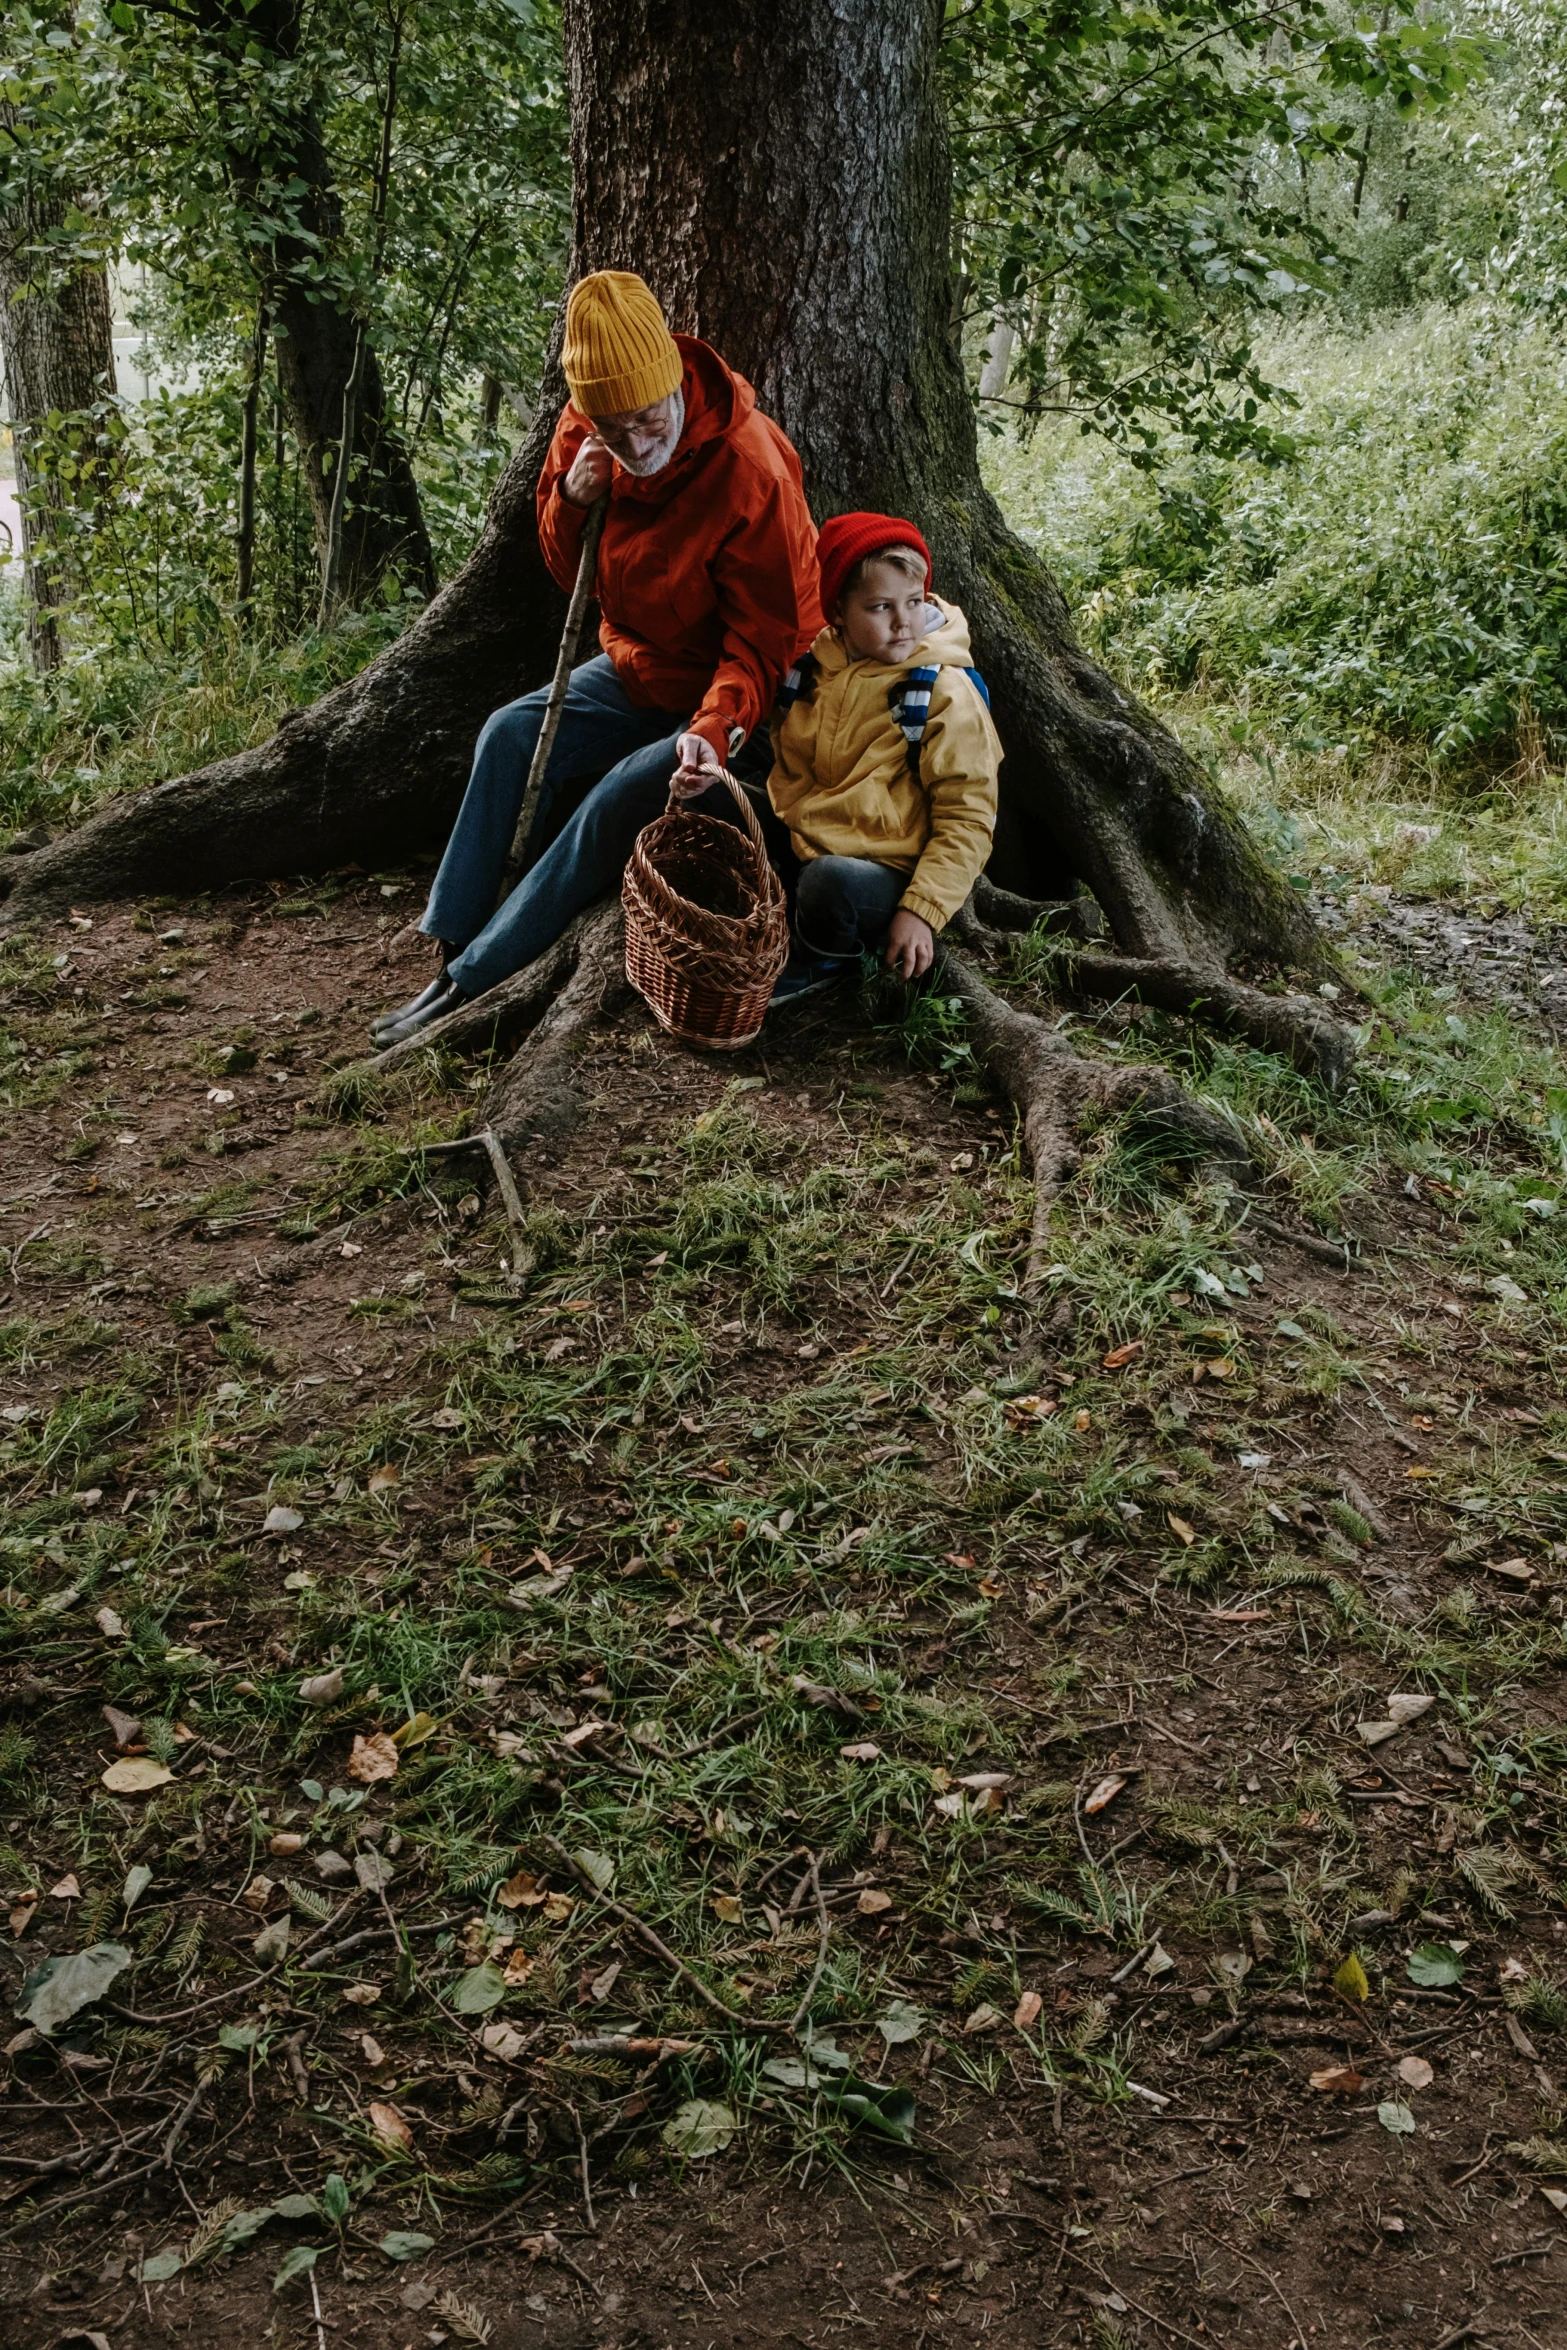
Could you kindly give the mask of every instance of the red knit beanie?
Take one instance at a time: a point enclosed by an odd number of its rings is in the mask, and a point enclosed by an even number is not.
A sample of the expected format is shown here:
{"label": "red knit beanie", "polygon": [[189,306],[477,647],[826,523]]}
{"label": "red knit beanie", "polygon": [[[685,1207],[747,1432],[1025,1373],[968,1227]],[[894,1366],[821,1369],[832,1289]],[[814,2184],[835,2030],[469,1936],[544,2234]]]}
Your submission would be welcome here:
{"label": "red knit beanie", "polygon": [[905,546],[917,552],[925,562],[927,592],[930,584],[931,560],[927,544],[918,529],[906,519],[877,513],[858,512],[835,516],[822,525],[817,539],[822,612],[831,626],[851,571],[864,559],[892,547]]}

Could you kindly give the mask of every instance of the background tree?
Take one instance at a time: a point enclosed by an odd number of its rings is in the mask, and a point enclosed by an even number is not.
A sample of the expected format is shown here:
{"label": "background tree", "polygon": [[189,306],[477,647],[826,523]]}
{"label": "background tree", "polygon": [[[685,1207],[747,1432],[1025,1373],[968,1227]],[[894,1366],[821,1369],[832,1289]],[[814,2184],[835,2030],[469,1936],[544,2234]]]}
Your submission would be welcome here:
{"label": "background tree", "polygon": [[115,392],[111,310],[100,227],[68,188],[62,187],[29,139],[27,117],[12,99],[0,99],[0,346],[7,420],[11,429],[26,560],[27,637],[33,664],[42,673],[60,661],[59,609],[79,583],[84,541],[90,542],[94,503],[104,490],[107,461],[105,403]]}

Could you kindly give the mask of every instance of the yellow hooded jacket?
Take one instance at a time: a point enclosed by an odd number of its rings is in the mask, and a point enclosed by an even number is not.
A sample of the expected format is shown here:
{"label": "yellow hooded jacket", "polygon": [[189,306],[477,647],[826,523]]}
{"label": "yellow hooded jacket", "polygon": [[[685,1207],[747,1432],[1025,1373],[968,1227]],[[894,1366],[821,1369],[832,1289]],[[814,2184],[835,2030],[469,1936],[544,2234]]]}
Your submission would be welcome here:
{"label": "yellow hooded jacket", "polygon": [[[896,665],[849,657],[839,636],[825,628],[811,647],[817,664],[813,695],[796,700],[773,724],[769,796],[802,862],[826,854],[870,859],[911,875],[900,905],[939,931],[964,902],[989,855],[995,825],[1001,744],[982,697],[965,671],[972,661],[966,618],[957,607],[931,599],[935,619],[908,659]],[[931,695],[917,781],[889,695],[910,667],[941,665]]]}

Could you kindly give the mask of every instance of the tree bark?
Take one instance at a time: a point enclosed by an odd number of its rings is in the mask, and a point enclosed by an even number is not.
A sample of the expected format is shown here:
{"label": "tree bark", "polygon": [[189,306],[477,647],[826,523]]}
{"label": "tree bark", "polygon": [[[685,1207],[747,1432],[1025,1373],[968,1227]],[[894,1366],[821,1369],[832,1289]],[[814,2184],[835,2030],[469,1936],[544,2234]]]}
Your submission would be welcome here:
{"label": "tree bark", "polygon": [[[937,76],[942,0],[841,0],[828,24],[809,0],[566,0],[565,21],[575,179],[573,274],[605,266],[639,268],[664,302],[673,327],[702,334],[745,374],[797,444],[817,518],[857,506],[911,514],[933,545],[936,587],[966,609],[1006,752],[996,867],[1033,896],[1062,898],[1087,885],[1124,956],[1217,976],[1228,964],[1320,974],[1333,966],[1307,909],[1267,866],[1236,815],[1171,734],[1080,650],[1061,592],[1034,553],[1009,531],[979,477],[974,417],[951,327],[948,160]],[[476,555],[407,635],[364,673],[257,750],[108,810],[71,840],[32,857],[16,881],[16,912],[103,889],[195,886],[355,857],[381,864],[444,832],[487,711],[547,675],[562,606],[539,559],[531,494],[562,396],[552,362],[530,436],[499,487]]]}
{"label": "tree bark", "polygon": [[[67,193],[49,184],[28,186],[23,179],[0,211],[0,350],[22,518],[30,658],[40,674],[56,666],[61,656],[59,609],[73,589],[72,534],[65,509],[89,505],[103,491],[102,466],[86,464],[69,485],[50,469],[41,446],[41,427],[50,414],[77,415],[115,393],[111,301],[103,267],[52,268],[46,248],[51,237],[63,231],[75,206]],[[0,135],[13,150],[18,118],[16,107],[0,100]]]}

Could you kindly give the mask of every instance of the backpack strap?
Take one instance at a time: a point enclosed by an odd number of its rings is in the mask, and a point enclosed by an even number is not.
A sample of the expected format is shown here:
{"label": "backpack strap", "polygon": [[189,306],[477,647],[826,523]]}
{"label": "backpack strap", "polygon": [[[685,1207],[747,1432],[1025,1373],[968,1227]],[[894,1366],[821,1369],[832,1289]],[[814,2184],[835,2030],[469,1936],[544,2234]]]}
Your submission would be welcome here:
{"label": "backpack strap", "polygon": [[[905,739],[910,770],[917,780],[920,775],[920,756],[922,740],[928,722],[931,691],[940,673],[938,665],[911,667],[903,681],[892,689],[889,701]],[[969,667],[963,672],[971,679],[988,711],[990,698],[984,679],[976,669]]]}
{"label": "backpack strap", "polygon": [[785,712],[798,700],[803,699],[809,702],[813,697],[817,670],[819,665],[815,654],[806,650],[788,671],[780,688],[778,702],[779,710]]}

